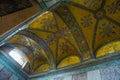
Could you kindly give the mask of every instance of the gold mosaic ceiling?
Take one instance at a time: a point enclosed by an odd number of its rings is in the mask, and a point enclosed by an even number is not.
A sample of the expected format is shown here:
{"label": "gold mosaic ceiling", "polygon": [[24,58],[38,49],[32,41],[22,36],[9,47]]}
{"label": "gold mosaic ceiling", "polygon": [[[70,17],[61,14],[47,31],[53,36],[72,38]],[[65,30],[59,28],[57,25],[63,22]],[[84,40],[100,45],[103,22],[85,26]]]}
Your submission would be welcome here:
{"label": "gold mosaic ceiling", "polygon": [[[27,55],[30,61],[31,73],[31,74],[35,74],[50,70],[51,70],[64,67],[70,65],[80,63],[87,60],[103,56],[107,54],[116,52],[120,50],[120,41],[119,43],[120,35],[120,0],[71,0],[67,2],[63,2],[58,6],[54,9],[50,11],[47,11],[28,25],[28,27],[24,30],[17,34],[11,39],[6,43],[9,44],[17,44],[25,46],[31,50]],[[28,68],[25,68],[25,71],[29,73]]]}

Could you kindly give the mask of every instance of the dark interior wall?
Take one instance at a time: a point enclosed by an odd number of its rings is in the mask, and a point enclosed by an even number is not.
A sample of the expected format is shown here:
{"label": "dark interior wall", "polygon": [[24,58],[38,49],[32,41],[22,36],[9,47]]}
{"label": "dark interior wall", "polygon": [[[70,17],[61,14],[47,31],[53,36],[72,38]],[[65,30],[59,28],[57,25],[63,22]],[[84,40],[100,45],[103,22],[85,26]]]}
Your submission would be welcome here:
{"label": "dark interior wall", "polygon": [[34,1],[36,0],[30,0],[33,6],[19,11],[15,12],[5,16],[0,17],[0,35],[1,35],[12,28],[19,24],[27,19],[31,16],[35,14],[36,13],[41,10],[40,6],[38,5],[39,4]]}

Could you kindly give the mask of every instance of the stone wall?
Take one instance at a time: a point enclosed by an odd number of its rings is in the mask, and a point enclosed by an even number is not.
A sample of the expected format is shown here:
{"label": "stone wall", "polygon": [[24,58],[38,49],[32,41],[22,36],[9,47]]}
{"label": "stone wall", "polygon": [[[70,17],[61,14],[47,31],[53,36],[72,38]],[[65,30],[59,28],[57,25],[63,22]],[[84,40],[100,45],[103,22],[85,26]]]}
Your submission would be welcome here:
{"label": "stone wall", "polygon": [[2,64],[0,62],[0,80],[19,80],[19,78],[15,75],[8,69]]}
{"label": "stone wall", "polygon": [[120,65],[117,66],[107,67],[107,68],[96,70],[83,73],[71,75],[69,76],[60,77],[52,79],[49,80],[120,80]]}

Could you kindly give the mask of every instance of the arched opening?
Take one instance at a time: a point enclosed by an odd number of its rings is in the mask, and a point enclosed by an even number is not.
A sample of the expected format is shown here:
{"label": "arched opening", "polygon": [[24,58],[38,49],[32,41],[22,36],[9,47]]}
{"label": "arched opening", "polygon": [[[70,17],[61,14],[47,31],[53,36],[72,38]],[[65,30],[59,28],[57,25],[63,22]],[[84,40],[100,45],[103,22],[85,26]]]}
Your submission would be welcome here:
{"label": "arched opening", "polygon": [[101,57],[107,55],[112,54],[116,52],[120,51],[120,41],[116,41],[109,43],[105,45],[98,50],[96,54],[96,57]]}
{"label": "arched opening", "polygon": [[80,60],[78,56],[70,56],[64,59],[59,63],[57,67],[60,68],[72,65],[79,63],[80,63]]}
{"label": "arched opening", "polygon": [[50,68],[49,64],[44,64],[40,66],[38,66],[40,67],[36,69],[34,73],[39,73],[44,72],[50,70]]}
{"label": "arched opening", "polygon": [[27,63],[28,62],[29,62],[28,58],[27,57],[22,51],[17,48],[15,48],[8,53],[10,56],[11,57],[23,68],[24,68]]}
{"label": "arched opening", "polygon": [[[17,65],[18,67],[22,68],[22,69],[25,68],[26,65],[30,63],[29,59],[28,59],[28,57],[27,57],[26,53],[20,47],[22,47],[28,51],[26,47],[21,45],[14,45],[14,44],[5,44],[5,45],[1,46],[1,50],[3,51],[5,56],[16,64],[15,65]],[[19,66],[18,66],[19,65]]]}

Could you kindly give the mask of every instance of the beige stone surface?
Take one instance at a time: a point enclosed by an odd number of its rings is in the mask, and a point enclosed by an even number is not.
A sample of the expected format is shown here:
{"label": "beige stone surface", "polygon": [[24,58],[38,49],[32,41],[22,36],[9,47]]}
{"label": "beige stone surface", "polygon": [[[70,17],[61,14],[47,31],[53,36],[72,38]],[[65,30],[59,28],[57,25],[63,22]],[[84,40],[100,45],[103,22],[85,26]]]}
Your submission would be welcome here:
{"label": "beige stone surface", "polygon": [[36,13],[41,10],[39,5],[36,1],[35,3],[35,0],[29,0],[32,2],[33,6],[19,11],[9,14],[5,16],[0,17],[0,35],[1,35],[12,28],[24,21]]}

